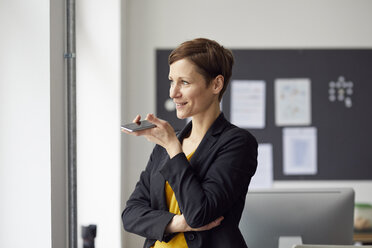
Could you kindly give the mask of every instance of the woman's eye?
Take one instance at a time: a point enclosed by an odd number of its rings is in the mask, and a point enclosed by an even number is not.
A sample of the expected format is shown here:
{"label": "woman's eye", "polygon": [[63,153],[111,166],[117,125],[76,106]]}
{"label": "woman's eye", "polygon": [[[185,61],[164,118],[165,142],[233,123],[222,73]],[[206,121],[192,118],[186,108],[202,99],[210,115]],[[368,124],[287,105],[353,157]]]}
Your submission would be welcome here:
{"label": "woman's eye", "polygon": [[169,81],[170,86],[173,86],[174,85],[174,81]]}
{"label": "woman's eye", "polygon": [[188,85],[189,83],[186,81],[182,81],[183,86],[184,85]]}

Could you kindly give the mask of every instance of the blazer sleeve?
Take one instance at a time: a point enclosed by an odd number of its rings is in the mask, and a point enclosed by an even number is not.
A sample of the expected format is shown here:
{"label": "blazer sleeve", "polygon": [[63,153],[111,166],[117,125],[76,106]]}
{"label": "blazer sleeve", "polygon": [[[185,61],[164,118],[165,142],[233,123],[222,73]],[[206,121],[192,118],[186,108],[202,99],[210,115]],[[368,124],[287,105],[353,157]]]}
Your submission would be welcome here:
{"label": "blazer sleeve", "polygon": [[150,178],[152,166],[155,162],[154,157],[156,147],[151,155],[145,170],[140,174],[140,179],[137,183],[133,192],[127,202],[124,210],[122,214],[122,218],[124,229],[129,232],[131,232],[150,239],[168,242],[174,235],[165,233],[165,230],[168,224],[173,218],[174,214],[163,210],[156,210],[151,207],[150,190]]}
{"label": "blazer sleeve", "polygon": [[255,139],[251,134],[244,130],[237,128],[228,131],[220,138],[217,147],[213,147],[209,158],[212,162],[204,177],[200,178],[195,174],[184,153],[180,153],[167,162],[160,171],[160,172],[170,184],[176,196],[179,206],[185,217],[186,221],[191,227],[195,228],[203,226],[209,223],[219,217],[234,207],[234,203],[246,195],[250,181],[256,170],[257,164],[257,143]]}

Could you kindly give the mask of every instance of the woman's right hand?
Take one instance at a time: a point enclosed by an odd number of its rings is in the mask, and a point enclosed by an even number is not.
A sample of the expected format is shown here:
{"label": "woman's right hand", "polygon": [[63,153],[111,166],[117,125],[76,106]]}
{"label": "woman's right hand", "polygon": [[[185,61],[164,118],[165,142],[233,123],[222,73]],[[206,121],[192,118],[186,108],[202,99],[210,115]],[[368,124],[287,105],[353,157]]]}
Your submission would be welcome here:
{"label": "woman's right hand", "polygon": [[193,231],[204,231],[209,230],[218,226],[219,226],[224,218],[223,216],[220,217],[206,225],[198,228],[193,228],[188,225],[185,219],[183,214],[181,215],[175,215],[171,221],[168,225],[165,232],[170,233],[184,232]]}
{"label": "woman's right hand", "polygon": [[[146,118],[151,123],[156,125],[156,127],[144,130],[134,132],[130,132],[123,130],[125,133],[136,136],[142,136],[146,137],[148,141],[152,142],[161,146],[166,149],[170,158],[172,158],[176,155],[182,152],[182,147],[180,141],[179,141],[173,128],[168,122],[160,119],[156,117],[152,114],[148,114]],[[137,115],[133,121],[133,123],[137,123],[141,120],[141,116]]]}

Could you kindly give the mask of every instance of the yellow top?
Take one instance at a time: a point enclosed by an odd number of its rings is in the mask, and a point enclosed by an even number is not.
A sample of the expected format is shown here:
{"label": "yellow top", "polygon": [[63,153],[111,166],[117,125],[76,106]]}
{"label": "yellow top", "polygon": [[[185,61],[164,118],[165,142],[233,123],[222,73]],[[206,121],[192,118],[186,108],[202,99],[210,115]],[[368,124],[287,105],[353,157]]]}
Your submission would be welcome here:
{"label": "yellow top", "polygon": [[[164,242],[156,241],[156,242],[153,247],[154,248],[186,248],[188,247],[184,236],[184,233],[179,233],[171,239],[168,243]],[[174,192],[168,182],[169,181],[166,181],[165,188],[166,200],[169,211],[170,212],[174,214],[181,215],[181,213]],[[190,160],[195,151],[186,156],[189,161]]]}

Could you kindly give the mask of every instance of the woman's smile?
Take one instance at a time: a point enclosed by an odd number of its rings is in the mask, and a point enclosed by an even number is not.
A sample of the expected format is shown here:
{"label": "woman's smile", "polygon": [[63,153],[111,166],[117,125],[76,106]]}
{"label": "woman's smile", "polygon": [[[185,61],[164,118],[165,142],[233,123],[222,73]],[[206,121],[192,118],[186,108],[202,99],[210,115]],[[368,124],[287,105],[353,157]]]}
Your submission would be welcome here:
{"label": "woman's smile", "polygon": [[177,110],[178,109],[180,109],[184,107],[187,103],[188,102],[175,102]]}

